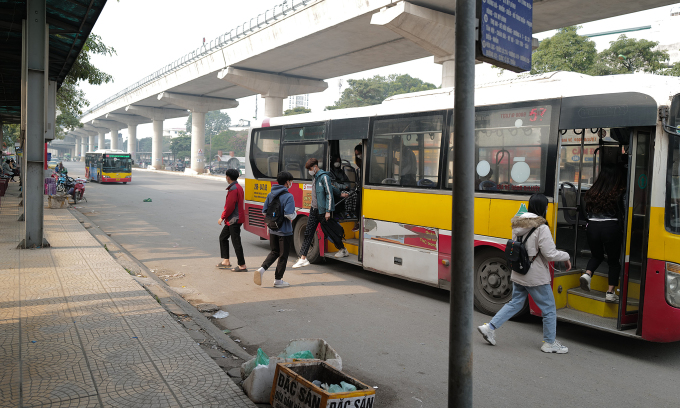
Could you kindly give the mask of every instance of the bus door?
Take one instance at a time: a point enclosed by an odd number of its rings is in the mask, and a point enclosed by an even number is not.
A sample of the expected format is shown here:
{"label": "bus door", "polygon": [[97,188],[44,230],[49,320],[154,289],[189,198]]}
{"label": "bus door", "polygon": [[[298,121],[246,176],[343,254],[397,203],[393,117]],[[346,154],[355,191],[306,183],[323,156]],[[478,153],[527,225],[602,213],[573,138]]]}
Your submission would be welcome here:
{"label": "bus door", "polygon": [[637,326],[637,334],[641,335],[640,309],[643,303],[648,239],[649,233],[649,217],[651,194],[651,177],[653,168],[654,128],[637,128],[633,130],[628,154],[629,170],[627,204],[626,239],[626,246],[624,254],[625,260],[620,287],[620,302],[617,328],[621,330],[630,329]]}

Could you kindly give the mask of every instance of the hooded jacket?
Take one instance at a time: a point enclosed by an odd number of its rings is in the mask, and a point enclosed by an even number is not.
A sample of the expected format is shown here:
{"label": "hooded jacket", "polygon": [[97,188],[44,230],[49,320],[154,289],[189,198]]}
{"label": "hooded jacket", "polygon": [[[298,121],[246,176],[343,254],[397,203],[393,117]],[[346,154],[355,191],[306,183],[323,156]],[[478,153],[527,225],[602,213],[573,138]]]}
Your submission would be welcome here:
{"label": "hooded jacket", "polygon": [[340,195],[340,190],[332,185],[330,173],[320,168],[314,176],[315,191],[317,206],[319,214],[324,214],[327,212],[333,212],[335,209],[334,195]]}
{"label": "hooded jacket", "polygon": [[[517,273],[513,271],[511,275],[511,281],[520,285],[530,287],[550,284],[551,280],[549,262],[568,261],[570,256],[564,251],[557,250],[550,230],[544,218],[532,213],[528,212],[520,216],[512,218],[512,236],[513,240],[523,236],[531,231],[532,227],[537,229],[530,235],[525,244],[528,256],[532,259],[536,256],[531,266],[528,272],[524,275]],[[540,248],[540,255],[536,257],[539,250]]]}
{"label": "hooded jacket", "polygon": [[284,212],[284,221],[282,226],[277,231],[269,230],[269,235],[284,236],[292,236],[293,232],[292,221],[295,217],[296,212],[294,198],[285,186],[276,184],[273,184],[270,192],[267,196],[262,209],[262,213],[266,214],[269,205],[275,196],[279,195],[279,201]]}

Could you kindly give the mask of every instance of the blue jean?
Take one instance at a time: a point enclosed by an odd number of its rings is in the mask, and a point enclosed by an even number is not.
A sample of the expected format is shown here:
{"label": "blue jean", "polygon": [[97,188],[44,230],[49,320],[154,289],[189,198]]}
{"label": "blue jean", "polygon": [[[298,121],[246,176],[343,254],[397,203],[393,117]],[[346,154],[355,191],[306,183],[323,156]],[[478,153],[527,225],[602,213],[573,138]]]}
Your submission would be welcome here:
{"label": "blue jean", "polygon": [[542,312],[543,324],[543,334],[545,343],[554,343],[556,336],[556,306],[551,285],[547,284],[533,287],[526,287],[513,282],[513,292],[512,299],[506,304],[502,308],[492,319],[490,323],[496,328],[500,328],[505,322],[514,316],[522,309],[529,294],[531,294],[532,298]]}

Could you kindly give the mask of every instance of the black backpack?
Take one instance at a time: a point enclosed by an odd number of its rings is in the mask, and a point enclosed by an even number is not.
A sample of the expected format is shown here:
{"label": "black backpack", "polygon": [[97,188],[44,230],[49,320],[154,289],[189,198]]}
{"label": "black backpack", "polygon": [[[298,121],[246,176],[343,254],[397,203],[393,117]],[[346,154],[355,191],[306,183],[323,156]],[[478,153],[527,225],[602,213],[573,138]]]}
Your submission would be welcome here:
{"label": "black backpack", "polygon": [[533,228],[523,237],[517,237],[517,242],[511,239],[507,241],[505,252],[508,265],[513,271],[523,275],[528,272],[533,262],[540,253],[540,248],[536,255],[530,259],[526,249],[525,244],[530,235],[537,229]]}
{"label": "black backpack", "polygon": [[287,192],[285,188],[284,190],[273,197],[268,206],[264,219],[267,226],[270,230],[274,231],[278,231],[284,223],[285,218],[284,209],[279,199],[281,195]]}

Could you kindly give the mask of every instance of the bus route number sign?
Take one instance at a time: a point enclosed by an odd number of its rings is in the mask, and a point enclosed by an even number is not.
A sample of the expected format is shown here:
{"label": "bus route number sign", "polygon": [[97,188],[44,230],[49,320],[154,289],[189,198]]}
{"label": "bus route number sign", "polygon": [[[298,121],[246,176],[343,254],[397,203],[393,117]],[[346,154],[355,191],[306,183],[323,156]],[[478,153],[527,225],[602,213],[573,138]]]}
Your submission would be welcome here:
{"label": "bus route number sign", "polygon": [[478,0],[478,17],[480,21],[479,34],[477,45],[476,59],[483,61],[514,72],[522,72],[531,70],[532,39],[533,25],[533,0]]}

